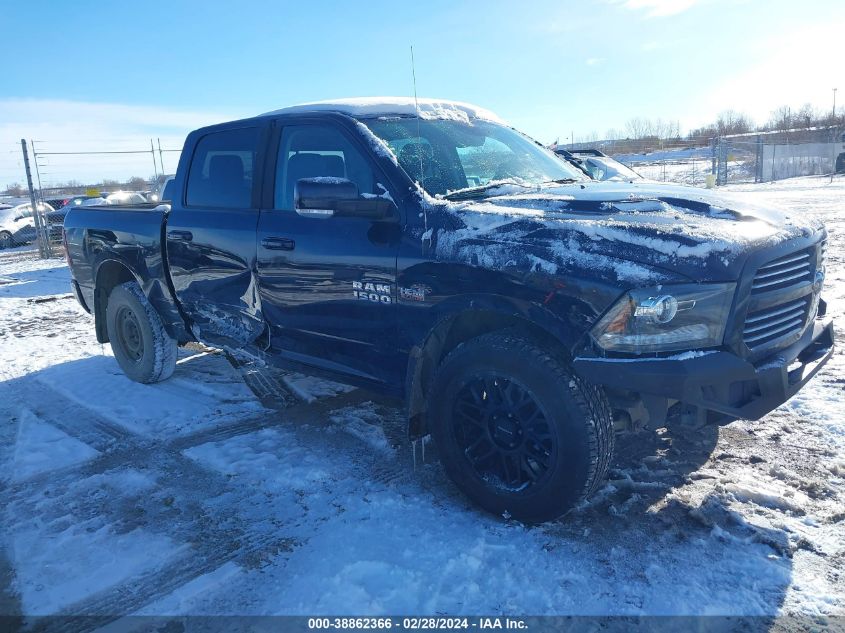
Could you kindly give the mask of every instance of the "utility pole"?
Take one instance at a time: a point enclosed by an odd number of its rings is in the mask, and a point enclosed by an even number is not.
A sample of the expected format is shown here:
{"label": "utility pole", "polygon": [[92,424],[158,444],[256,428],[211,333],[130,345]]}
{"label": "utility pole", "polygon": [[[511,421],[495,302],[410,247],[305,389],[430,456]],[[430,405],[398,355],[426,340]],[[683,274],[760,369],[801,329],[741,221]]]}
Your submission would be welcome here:
{"label": "utility pole", "polygon": [[50,254],[49,244],[42,227],[41,220],[38,210],[28,153],[27,144],[26,139],[21,139],[21,144],[28,187],[33,216],[36,228],[38,248],[39,248],[39,254],[41,258],[48,258]]}
{"label": "utility pole", "polygon": [[154,173],[155,179],[157,182],[158,176],[158,170],[156,161],[155,150],[153,140],[151,137],[150,141],[151,149],[151,153],[153,161],[154,167]]}
{"label": "utility pole", "polygon": [[159,164],[160,162],[162,177],[165,173],[165,169],[163,163],[163,152],[161,147],[160,138],[157,138],[158,149],[159,155]]}
{"label": "utility pole", "polygon": [[832,121],[832,133],[833,141],[830,146],[833,148],[832,159],[832,165],[830,182],[832,183],[836,172],[837,140],[838,133],[836,115],[836,96],[837,88],[832,88],[833,96]]}

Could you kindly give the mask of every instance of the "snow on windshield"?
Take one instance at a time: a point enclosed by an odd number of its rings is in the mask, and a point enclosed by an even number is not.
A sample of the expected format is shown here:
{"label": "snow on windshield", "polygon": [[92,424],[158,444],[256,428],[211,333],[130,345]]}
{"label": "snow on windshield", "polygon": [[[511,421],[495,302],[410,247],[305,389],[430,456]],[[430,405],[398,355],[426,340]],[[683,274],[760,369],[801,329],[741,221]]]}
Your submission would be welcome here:
{"label": "snow on windshield", "polygon": [[431,196],[445,195],[485,188],[496,183],[513,183],[531,186],[558,180],[582,180],[582,174],[548,150],[513,129],[485,120],[426,119],[397,116],[359,119],[363,124],[384,143],[395,156],[402,169]]}

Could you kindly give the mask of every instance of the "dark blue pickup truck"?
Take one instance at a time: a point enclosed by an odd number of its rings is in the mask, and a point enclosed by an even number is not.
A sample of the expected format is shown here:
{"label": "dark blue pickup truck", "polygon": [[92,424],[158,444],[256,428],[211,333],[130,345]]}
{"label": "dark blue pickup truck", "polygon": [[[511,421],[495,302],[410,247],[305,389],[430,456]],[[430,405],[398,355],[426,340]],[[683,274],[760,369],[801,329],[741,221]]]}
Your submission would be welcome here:
{"label": "dark blue pickup truck", "polygon": [[651,183],[598,183],[486,111],[466,104],[427,100],[363,99],[304,105],[197,130],[186,139],[168,205],[138,207],[74,208],[63,225],[75,295],[94,316],[98,341],[110,342],[122,370],[136,382],[165,380],[174,370],[177,346],[193,341],[250,353],[272,364],[326,376],[406,399],[411,437],[432,435],[446,471],[468,496],[488,510],[534,522],[558,517],[601,484],[614,448],[614,430],[663,423],[672,412],[700,423],[759,417],[791,398],[831,356],[834,336],[820,293],[824,282],[826,230],[815,222],[702,190]]}

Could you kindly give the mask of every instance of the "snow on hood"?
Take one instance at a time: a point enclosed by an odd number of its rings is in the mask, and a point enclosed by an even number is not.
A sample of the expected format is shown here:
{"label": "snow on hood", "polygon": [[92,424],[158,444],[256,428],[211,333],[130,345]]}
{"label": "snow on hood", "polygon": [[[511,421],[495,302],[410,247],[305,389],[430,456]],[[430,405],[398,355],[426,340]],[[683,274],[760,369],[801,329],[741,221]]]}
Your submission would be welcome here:
{"label": "snow on hood", "polygon": [[265,115],[272,115],[324,111],[338,112],[355,117],[374,117],[395,115],[406,116],[416,116],[418,111],[422,119],[442,119],[466,121],[473,119],[481,119],[498,123],[504,123],[497,115],[481,107],[462,102],[421,98],[416,101],[411,97],[360,97],[321,101],[300,104],[265,113]]}
{"label": "snow on hood", "polygon": [[513,266],[555,274],[577,268],[604,271],[609,279],[624,282],[664,281],[680,276],[708,280],[736,280],[747,255],[752,251],[820,230],[822,224],[769,207],[761,208],[740,196],[689,187],[660,185],[652,182],[618,183],[604,181],[579,183],[533,190],[505,185],[483,200],[454,202],[439,200],[434,203],[457,220],[455,227],[433,235],[437,257],[500,269]]}

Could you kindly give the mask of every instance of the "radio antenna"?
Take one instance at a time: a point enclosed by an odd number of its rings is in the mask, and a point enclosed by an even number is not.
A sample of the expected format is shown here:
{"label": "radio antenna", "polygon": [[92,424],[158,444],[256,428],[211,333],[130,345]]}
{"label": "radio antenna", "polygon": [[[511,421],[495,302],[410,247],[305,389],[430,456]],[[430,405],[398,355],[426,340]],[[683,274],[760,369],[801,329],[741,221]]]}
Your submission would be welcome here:
{"label": "radio antenna", "polygon": [[[417,93],[415,67],[415,63],[413,46],[411,43],[410,49],[413,91],[415,108],[417,120],[417,139],[420,176],[420,184],[425,194],[425,177],[422,153],[421,148],[421,132],[420,119],[421,119]],[[427,224],[427,215],[425,207],[425,199],[423,196],[423,208],[424,224],[426,233],[428,229]]]}

